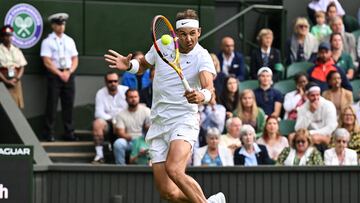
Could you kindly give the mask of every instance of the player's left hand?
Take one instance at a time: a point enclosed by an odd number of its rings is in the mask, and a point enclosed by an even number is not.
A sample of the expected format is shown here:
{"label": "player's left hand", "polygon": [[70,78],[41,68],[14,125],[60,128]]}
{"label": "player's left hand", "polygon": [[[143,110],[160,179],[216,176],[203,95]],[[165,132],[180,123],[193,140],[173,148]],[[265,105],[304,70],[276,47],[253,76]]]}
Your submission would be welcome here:
{"label": "player's left hand", "polygon": [[185,96],[189,103],[198,104],[202,103],[203,102],[205,98],[203,94],[201,92],[194,90],[192,91],[185,91],[184,97]]}

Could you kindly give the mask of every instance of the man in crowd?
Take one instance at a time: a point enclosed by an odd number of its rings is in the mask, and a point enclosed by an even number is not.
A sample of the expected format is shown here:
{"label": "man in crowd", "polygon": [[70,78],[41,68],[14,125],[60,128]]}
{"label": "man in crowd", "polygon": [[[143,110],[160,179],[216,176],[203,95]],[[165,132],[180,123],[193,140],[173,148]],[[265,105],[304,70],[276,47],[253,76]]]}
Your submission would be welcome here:
{"label": "man in crowd", "polygon": [[75,93],[75,78],[74,73],[78,66],[78,52],[74,40],[63,32],[65,32],[65,25],[69,16],[65,13],[58,13],[52,15],[48,18],[51,24],[51,27],[53,31],[46,39],[44,39],[41,45],[41,52],[40,54],[47,71],[47,91],[46,116],[44,136],[48,141],[54,141],[54,127],[58,101],[60,96],[62,112],[62,116],[65,132],[64,139],[67,140],[73,141],[77,139],[74,134],[73,120],[72,115]]}
{"label": "man in crowd", "polygon": [[227,147],[231,150],[232,154],[234,153],[235,149],[241,147],[240,135],[240,131],[242,126],[242,121],[237,117],[232,117],[227,120],[226,123],[227,134],[221,136],[220,139],[220,145],[226,146]]}
{"label": "man in crowd", "polygon": [[[103,149],[104,135],[108,134],[112,135],[113,129],[113,121],[115,121],[115,116],[123,110],[127,108],[127,104],[125,98],[125,93],[128,87],[119,84],[119,77],[117,73],[110,71],[105,76],[105,87],[101,88],[96,94],[95,107],[95,118],[92,130],[94,138],[96,155],[92,163],[103,163],[104,161]],[[110,136],[110,142],[112,139]]]}

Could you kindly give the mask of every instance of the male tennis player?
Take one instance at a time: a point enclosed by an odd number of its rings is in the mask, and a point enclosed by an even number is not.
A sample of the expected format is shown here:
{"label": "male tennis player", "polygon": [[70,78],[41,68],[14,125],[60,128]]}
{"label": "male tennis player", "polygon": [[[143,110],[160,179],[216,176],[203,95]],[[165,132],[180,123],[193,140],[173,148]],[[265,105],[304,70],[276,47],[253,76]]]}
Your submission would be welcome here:
{"label": "male tennis player", "polygon": [[[219,193],[206,199],[200,186],[193,178],[185,174],[186,166],[191,155],[194,144],[197,140],[199,132],[198,104],[209,102],[214,95],[213,78],[216,73],[212,60],[208,52],[198,44],[198,40],[201,30],[199,26],[198,16],[195,11],[190,9],[176,14],[176,32],[179,39],[180,59],[180,65],[182,69],[185,77],[194,91],[186,93],[180,79],[174,70],[159,57],[153,45],[144,58],[137,60],[131,60],[131,53],[127,56],[123,56],[109,49],[110,54],[105,54],[105,60],[110,63],[109,67],[127,71],[133,73],[142,73],[146,68],[155,66],[155,74],[153,82],[153,102],[151,112],[151,118],[152,124],[146,136],[146,139],[150,147],[150,154],[152,158],[154,178],[158,189],[163,198],[172,202],[213,203],[226,203],[225,198],[223,193]],[[163,53],[164,56],[171,53]]]}

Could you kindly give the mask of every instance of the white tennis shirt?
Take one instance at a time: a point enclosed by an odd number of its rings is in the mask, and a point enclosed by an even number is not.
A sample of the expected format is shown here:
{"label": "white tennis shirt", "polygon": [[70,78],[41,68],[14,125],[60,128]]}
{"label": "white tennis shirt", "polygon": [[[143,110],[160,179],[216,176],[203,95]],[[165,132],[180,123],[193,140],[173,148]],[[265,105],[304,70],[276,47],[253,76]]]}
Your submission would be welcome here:
{"label": "white tennis shirt", "polygon": [[[199,125],[198,110],[198,104],[189,104],[184,95],[185,90],[179,77],[175,71],[159,57],[154,47],[152,46],[145,56],[146,61],[150,64],[155,66],[155,74],[153,82],[153,96],[151,112],[151,116],[150,116],[152,123],[156,124],[167,125],[181,122],[182,124]],[[180,65],[183,71],[184,77],[188,80],[190,87],[197,90],[201,89],[199,74],[202,71],[207,71],[215,75],[216,73],[212,59],[207,50],[197,43],[193,50],[186,54],[180,53]],[[172,51],[168,49],[170,51],[164,51],[163,56],[171,56]],[[164,46],[160,42],[160,46]]]}

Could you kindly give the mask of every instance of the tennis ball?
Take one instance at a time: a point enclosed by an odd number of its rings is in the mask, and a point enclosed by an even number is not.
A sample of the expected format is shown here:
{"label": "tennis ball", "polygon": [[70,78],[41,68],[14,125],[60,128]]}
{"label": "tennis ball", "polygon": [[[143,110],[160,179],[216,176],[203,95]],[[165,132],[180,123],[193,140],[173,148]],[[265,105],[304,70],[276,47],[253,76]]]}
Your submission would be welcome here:
{"label": "tennis ball", "polygon": [[162,44],[165,45],[169,45],[171,43],[172,39],[172,37],[170,35],[166,34],[164,35],[162,35],[161,40]]}

